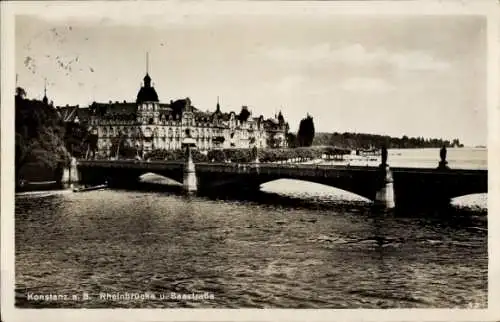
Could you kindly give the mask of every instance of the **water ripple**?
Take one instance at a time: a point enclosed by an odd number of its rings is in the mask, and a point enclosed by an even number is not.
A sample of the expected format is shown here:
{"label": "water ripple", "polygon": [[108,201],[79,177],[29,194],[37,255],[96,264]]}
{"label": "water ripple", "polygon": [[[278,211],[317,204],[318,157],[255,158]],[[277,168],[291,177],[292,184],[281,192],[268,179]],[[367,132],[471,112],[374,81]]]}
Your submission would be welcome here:
{"label": "water ripple", "polygon": [[[169,193],[103,190],[76,194],[62,193],[16,197],[16,305],[24,307],[206,307],[231,308],[247,307],[264,308],[371,308],[487,307],[487,223],[469,216],[458,216],[454,213],[438,216],[405,213],[377,214],[360,204],[331,205],[328,200],[313,207],[295,203],[263,203],[241,200],[218,200],[194,197],[189,199]],[[151,292],[158,294],[209,292],[215,296],[212,300],[174,300],[166,298],[137,301],[99,299],[100,292]],[[70,294],[87,292],[93,297],[90,301],[70,302],[35,302],[27,299],[28,292]]]}

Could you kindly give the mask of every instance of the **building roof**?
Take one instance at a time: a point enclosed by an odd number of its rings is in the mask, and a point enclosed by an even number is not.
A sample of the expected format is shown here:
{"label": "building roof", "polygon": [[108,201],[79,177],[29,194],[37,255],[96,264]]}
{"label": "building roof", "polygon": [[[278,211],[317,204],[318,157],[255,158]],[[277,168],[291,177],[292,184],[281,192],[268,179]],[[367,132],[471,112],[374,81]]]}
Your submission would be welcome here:
{"label": "building roof", "polygon": [[201,111],[195,108],[193,108],[193,111],[195,119],[198,122],[211,122],[212,118],[212,114],[210,113]]}
{"label": "building roof", "polygon": [[135,115],[137,111],[137,107],[136,103],[130,102],[120,102],[98,103],[94,102],[90,107],[91,110],[94,115],[105,118],[112,117],[116,117],[122,115]]}
{"label": "building roof", "polygon": [[223,113],[222,116],[222,120],[225,121],[229,121],[231,117],[231,113]]}
{"label": "building roof", "polygon": [[154,88],[155,87],[141,87],[137,95],[136,103],[141,104],[139,103],[148,102],[157,102],[159,101],[158,96]]}
{"label": "building roof", "polygon": [[64,122],[72,122],[75,118],[77,114],[77,111],[79,107],[78,105],[71,106],[69,105],[68,105],[60,107],[56,107],[56,109],[59,115]]}
{"label": "building roof", "polygon": [[74,122],[77,118],[79,122],[86,122],[89,120],[90,114],[90,108],[80,108],[77,104],[76,106],[72,106],[66,105],[68,106],[58,107],[56,108],[59,115],[64,122]]}
{"label": "building roof", "polygon": [[278,130],[282,127],[281,126],[278,120],[274,118],[264,119],[263,124],[264,128],[268,130]]}
{"label": "building roof", "polygon": [[86,107],[88,108],[77,108],[76,112],[76,116],[77,116],[80,122],[88,122],[88,121],[90,117],[90,108]]}

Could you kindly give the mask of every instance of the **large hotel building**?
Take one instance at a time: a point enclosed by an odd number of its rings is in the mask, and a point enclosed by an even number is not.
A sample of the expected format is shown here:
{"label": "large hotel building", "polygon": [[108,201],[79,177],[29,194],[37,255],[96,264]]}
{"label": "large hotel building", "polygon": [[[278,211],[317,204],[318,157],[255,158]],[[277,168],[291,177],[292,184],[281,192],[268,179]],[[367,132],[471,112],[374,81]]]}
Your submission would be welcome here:
{"label": "large hotel building", "polygon": [[240,112],[223,112],[218,101],[214,112],[204,112],[193,106],[189,98],[181,99],[167,103],[160,103],[156,90],[151,83],[151,78],[147,72],[142,85],[137,95],[136,102],[123,102],[93,103],[87,108],[79,108],[75,106],[58,107],[62,117],[67,121],[87,122],[92,132],[98,135],[98,153],[102,156],[110,156],[112,144],[118,139],[122,140],[130,147],[144,153],[156,149],[180,149],[188,129],[192,138],[196,140],[197,148],[203,150],[222,148],[248,148],[285,147],[288,127],[281,112],[273,118],[264,119],[262,115],[254,117],[247,107],[243,106]]}

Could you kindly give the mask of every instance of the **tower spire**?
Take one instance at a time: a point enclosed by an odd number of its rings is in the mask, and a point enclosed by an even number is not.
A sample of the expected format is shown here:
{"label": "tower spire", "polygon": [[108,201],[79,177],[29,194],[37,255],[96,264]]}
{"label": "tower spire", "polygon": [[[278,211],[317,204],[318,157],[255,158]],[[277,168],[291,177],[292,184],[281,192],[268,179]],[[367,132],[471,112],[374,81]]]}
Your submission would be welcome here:
{"label": "tower spire", "polygon": [[48,99],[46,94],[47,92],[47,80],[48,79],[44,78],[44,96],[42,100],[44,104],[48,104]]}
{"label": "tower spire", "polygon": [[146,52],[146,74],[143,80],[144,80],[144,87],[149,88],[151,87],[151,77],[149,75],[149,52]]}

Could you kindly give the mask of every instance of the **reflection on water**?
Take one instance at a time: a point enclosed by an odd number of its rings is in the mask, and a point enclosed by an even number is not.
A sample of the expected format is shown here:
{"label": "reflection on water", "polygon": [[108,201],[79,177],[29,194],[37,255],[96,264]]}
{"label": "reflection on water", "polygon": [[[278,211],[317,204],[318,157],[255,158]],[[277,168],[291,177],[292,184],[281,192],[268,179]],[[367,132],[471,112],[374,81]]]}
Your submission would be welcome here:
{"label": "reflection on water", "polygon": [[[213,307],[223,308],[252,307],[292,308],[487,307],[487,222],[484,214],[475,215],[451,209],[425,213],[397,212],[383,214],[373,212],[366,201],[340,202],[329,193],[321,194],[321,188],[301,187],[307,198],[294,196],[290,182],[286,186],[288,195],[273,189],[273,183],[265,185],[262,193],[242,197],[228,196],[185,197],[168,191],[132,191],[106,190],[81,193],[57,193],[53,195],[17,195],[16,203],[16,304],[25,307]],[[147,292],[158,294],[207,292],[214,293],[214,299],[205,301],[156,299],[142,301],[100,300],[97,295],[101,292]],[[34,302],[26,299],[29,292],[41,294],[53,293],[68,294],[87,292],[95,297],[83,302]]]}
{"label": "reflection on water", "polygon": [[261,190],[268,193],[275,193],[284,196],[291,196],[297,198],[321,201],[337,201],[356,202],[362,204],[366,204],[372,202],[368,199],[346,191],[325,185],[297,180],[286,179],[282,179],[266,183],[267,184],[262,185]]}

